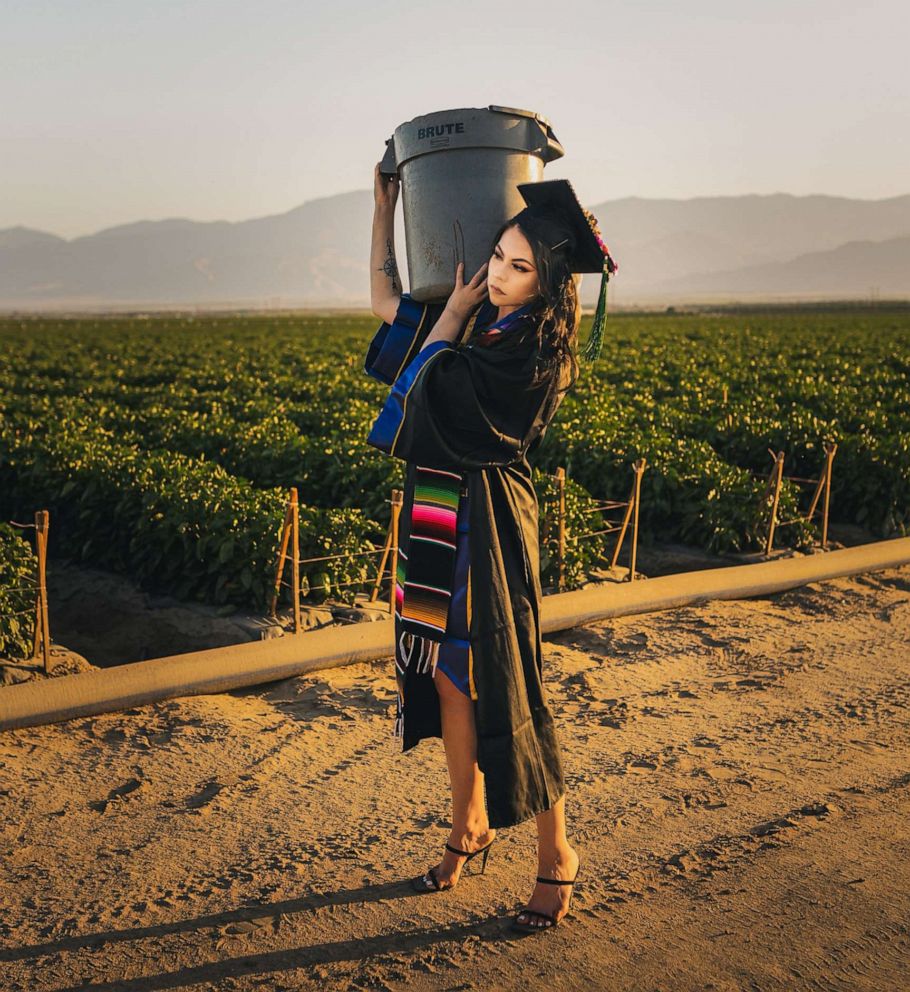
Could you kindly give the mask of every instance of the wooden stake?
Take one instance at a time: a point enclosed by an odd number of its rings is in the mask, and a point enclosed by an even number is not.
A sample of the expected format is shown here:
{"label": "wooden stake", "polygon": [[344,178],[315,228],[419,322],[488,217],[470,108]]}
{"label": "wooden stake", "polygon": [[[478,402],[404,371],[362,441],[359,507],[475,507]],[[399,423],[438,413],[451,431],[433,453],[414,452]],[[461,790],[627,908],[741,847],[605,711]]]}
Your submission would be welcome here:
{"label": "wooden stake", "polygon": [[826,458],[825,475],[825,487],[823,517],[822,546],[823,550],[827,548],[827,538],[831,485],[832,468],[833,460],[837,447],[836,443],[825,441]]}
{"label": "wooden stake", "polygon": [[277,603],[280,593],[280,588],[284,569],[284,565],[287,555],[287,548],[290,536],[291,512],[291,503],[289,498],[281,534],[281,544],[277,564],[273,595],[271,601],[269,615],[275,618],[277,609]]}
{"label": "wooden stake", "polygon": [[46,576],[47,543],[49,528],[49,513],[46,509],[35,512],[36,546],[38,561],[38,587],[36,601],[36,618],[33,656],[37,658],[40,646],[45,674],[51,674],[50,655],[50,642]]}
{"label": "wooden stake", "polygon": [[377,575],[372,588],[369,601],[373,602],[377,599],[386,565],[392,546],[392,522],[390,519],[382,555],[377,572]]}
{"label": "wooden stake", "polygon": [[299,633],[301,628],[300,589],[300,581],[299,569],[300,565],[299,540],[298,492],[296,487],[291,487],[292,537],[292,592],[294,627],[294,634]]}
{"label": "wooden stake", "polygon": [[805,517],[806,521],[810,522],[815,512],[818,501],[825,485],[825,470],[822,469],[808,510]]}
{"label": "wooden stake", "polygon": [[624,515],[619,534],[618,534],[610,564],[611,569],[616,567],[628,524],[633,512],[635,497],[635,483],[633,479],[633,484],[629,499],[626,504]]}
{"label": "wooden stake", "polygon": [[805,517],[807,522],[812,520],[820,497],[823,491],[826,497],[823,509],[822,534],[821,548],[825,548],[827,541],[827,532],[829,496],[833,458],[837,448],[837,443],[825,440],[823,444],[826,455],[826,462],[817,481],[817,485],[809,508]]}
{"label": "wooden stake", "polygon": [[765,494],[773,486],[773,497],[765,551],[765,555],[770,555],[773,545],[780,491],[783,472],[784,452],[780,451],[776,454],[768,450],[775,461],[769,476],[769,484]]}
{"label": "wooden stake", "polygon": [[633,469],[635,473],[634,486],[634,519],[632,539],[632,548],[629,575],[629,582],[634,581],[636,568],[639,516],[640,494],[641,481],[646,462],[646,458],[640,458],[633,465]]}
{"label": "wooden stake", "polygon": [[632,466],[634,474],[633,482],[629,500],[627,501],[623,519],[610,562],[611,570],[616,567],[630,519],[634,516],[633,525],[632,548],[630,558],[629,581],[634,581],[637,558],[637,547],[640,495],[641,479],[646,466],[646,459],[643,457],[635,461]]}
{"label": "wooden stake", "polygon": [[397,489],[392,490],[391,515],[391,545],[392,549],[390,572],[389,610],[391,616],[394,616],[396,605],[396,591],[398,568],[399,536],[399,522],[400,514],[403,504],[403,490]]}

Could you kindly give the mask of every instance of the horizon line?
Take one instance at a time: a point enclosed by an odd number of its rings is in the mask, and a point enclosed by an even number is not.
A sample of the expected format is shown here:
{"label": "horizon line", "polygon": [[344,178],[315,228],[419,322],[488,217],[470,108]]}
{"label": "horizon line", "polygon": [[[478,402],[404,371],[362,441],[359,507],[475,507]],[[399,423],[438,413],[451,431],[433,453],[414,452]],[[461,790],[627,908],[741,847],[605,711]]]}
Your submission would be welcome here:
{"label": "horizon line", "polygon": [[[285,216],[308,205],[344,197],[372,194],[370,188],[364,188],[315,197],[277,213],[269,213],[236,220],[215,219],[201,220],[186,216],[171,216],[153,219],[145,218],[127,221],[96,229],[90,232],[67,237],[45,229],[32,227],[22,223],[0,228],[0,235],[20,231],[48,236],[68,243],[139,225],[154,225],[181,222],[201,225],[216,224],[237,225]],[[766,199],[781,197],[796,199],[823,199],[871,203],[882,203],[909,197],[910,192],[881,197],[860,197],[820,193],[796,194],[780,191],[769,193],[717,194],[705,194],[688,197],[654,197],[631,195],[598,201],[596,206],[632,201],[689,203],[701,200],[721,200]]]}

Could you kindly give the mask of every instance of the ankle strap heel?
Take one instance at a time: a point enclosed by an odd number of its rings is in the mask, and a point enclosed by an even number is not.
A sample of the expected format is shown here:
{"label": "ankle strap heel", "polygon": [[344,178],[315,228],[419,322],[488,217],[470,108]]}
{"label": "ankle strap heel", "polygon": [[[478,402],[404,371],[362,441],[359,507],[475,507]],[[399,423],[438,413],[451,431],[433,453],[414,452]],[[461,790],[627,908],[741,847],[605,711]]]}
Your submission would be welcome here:
{"label": "ankle strap heel", "polygon": [[[453,884],[441,885],[433,868],[430,868],[425,876],[420,876],[411,880],[412,889],[421,893],[446,890],[453,887]],[[467,859],[466,864],[478,855],[483,854],[480,873],[484,874],[492,846],[496,838],[494,837],[487,845],[472,852],[467,852],[453,846],[446,842],[444,847],[449,851]],[[429,878],[429,883],[425,880]]]}
{"label": "ankle strap heel", "polygon": [[[553,915],[539,910],[532,910],[527,907],[512,920],[512,928],[517,931],[525,933],[536,932],[543,930],[553,929],[561,921]],[[574,885],[580,870],[580,862],[579,869],[572,880],[566,880],[554,879],[541,876],[536,876],[537,882],[554,885]],[[531,917],[536,917],[546,921],[545,925],[541,926],[532,922]],[[523,921],[522,917],[527,917]]]}
{"label": "ankle strap heel", "polygon": [[453,853],[466,857],[466,865],[479,854],[483,854],[481,874],[485,874],[486,863],[488,859],[492,845],[495,841],[495,837],[487,845],[472,852],[467,852],[454,847],[448,843],[445,843],[445,848]]}

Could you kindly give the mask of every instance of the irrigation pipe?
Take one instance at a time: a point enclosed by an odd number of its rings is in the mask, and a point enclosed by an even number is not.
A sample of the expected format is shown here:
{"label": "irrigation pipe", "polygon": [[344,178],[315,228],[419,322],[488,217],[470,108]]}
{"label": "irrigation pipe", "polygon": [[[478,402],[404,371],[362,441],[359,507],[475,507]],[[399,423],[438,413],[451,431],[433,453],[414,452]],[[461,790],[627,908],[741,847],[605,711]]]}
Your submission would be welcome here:
{"label": "irrigation pipe", "polygon": [[[279,680],[317,670],[392,656],[393,648],[393,619],[323,629],[298,635],[170,656],[103,669],[0,687],[0,730],[46,724],[143,705],[174,697],[215,693]],[[607,583],[542,598],[542,633],[549,633],[607,618],[703,604],[715,599],[736,599],[770,594],[818,581],[910,564],[910,538],[902,538],[806,556],[669,575],[630,583]]]}

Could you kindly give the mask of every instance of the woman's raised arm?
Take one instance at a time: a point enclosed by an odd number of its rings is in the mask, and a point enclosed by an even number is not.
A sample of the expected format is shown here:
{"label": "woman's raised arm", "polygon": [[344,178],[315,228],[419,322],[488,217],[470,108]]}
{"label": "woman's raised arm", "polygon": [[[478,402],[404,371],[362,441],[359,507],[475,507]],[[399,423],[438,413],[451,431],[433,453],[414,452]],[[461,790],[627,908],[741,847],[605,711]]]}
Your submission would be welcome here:
{"label": "woman's raised arm", "polygon": [[380,172],[380,164],[376,163],[374,171],[374,210],[371,245],[371,307],[374,314],[387,323],[393,323],[399,305],[402,289],[394,247],[394,224],[395,208],[399,193],[399,177],[387,177]]}

